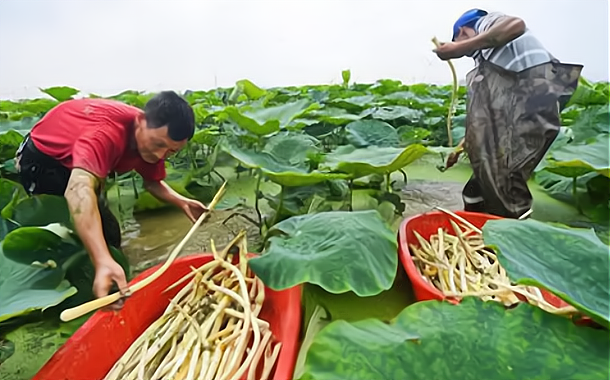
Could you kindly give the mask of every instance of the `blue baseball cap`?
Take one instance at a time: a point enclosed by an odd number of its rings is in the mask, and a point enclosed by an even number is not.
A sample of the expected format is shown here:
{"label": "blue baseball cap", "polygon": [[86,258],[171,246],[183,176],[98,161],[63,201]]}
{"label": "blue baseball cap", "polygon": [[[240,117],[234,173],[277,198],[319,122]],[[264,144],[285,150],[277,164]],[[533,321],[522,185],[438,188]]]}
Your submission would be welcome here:
{"label": "blue baseball cap", "polygon": [[461,27],[469,27],[473,28],[478,20],[489,13],[485,11],[480,9],[471,9],[460,16],[453,26],[453,36],[452,41],[455,41],[459,33]]}

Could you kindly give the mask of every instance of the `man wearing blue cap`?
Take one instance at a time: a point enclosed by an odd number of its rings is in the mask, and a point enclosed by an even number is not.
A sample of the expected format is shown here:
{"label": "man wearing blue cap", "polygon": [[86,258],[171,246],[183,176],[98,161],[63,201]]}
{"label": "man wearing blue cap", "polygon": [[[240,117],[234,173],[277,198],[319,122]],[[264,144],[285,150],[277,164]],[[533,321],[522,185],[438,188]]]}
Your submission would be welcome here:
{"label": "man wearing blue cap", "polygon": [[457,151],[449,156],[446,167],[451,167],[457,160],[462,148],[467,152],[474,174],[464,188],[462,195],[466,211],[484,212],[508,218],[517,218],[527,213],[532,207],[532,197],[527,185],[527,181],[559,133],[560,125],[560,111],[575,91],[583,66],[558,62],[527,29],[523,20],[500,13],[489,13],[477,8],[463,14],[454,25],[452,42],[442,44],[434,51],[442,61],[466,56],[474,58],[476,66],[466,77],[468,91],[466,125],[466,134]]}

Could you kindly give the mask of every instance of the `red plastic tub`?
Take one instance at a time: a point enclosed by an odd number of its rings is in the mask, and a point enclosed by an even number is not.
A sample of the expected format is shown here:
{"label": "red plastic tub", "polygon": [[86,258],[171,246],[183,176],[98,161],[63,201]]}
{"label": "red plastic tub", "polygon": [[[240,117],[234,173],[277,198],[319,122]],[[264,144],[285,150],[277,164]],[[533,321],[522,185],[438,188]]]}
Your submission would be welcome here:
{"label": "red plastic tub", "polygon": [[[460,301],[453,297],[445,297],[442,292],[424,280],[422,276],[418,271],[414,263],[408,245],[413,244],[419,248],[420,244],[412,231],[417,231],[424,239],[428,239],[438,232],[438,228],[442,228],[448,231],[453,231],[450,221],[452,217],[443,212],[437,211],[427,213],[418,215],[405,219],[401,224],[398,235],[399,241],[399,256],[407,274],[413,286],[414,292],[418,301],[431,300],[444,300],[456,304]],[[460,211],[456,211],[455,214],[463,218],[478,228],[481,229],[488,220],[496,220],[502,218],[492,215],[479,213]],[[547,302],[556,307],[560,308],[570,305],[561,299],[548,291],[541,289],[542,296]],[[524,296],[517,295],[518,298],[525,302]],[[454,222],[459,223],[455,218]]]}
{"label": "red plastic tub", "polygon": [[[172,299],[188,281],[165,293],[163,291],[191,271],[191,266],[198,267],[212,260],[212,254],[201,254],[176,259],[163,275],[128,299],[120,313],[98,311],[54,354],[32,380],[101,380],[135,340],[145,331],[147,327],[160,317]],[[265,301],[259,317],[270,323],[270,328],[276,339],[282,342],[282,347],[271,378],[275,380],[288,380],[292,378],[299,347],[299,337],[301,321],[301,292],[300,285],[286,290],[275,291],[265,287]],[[137,283],[153,273],[160,265],[144,272],[132,280],[131,284]]]}

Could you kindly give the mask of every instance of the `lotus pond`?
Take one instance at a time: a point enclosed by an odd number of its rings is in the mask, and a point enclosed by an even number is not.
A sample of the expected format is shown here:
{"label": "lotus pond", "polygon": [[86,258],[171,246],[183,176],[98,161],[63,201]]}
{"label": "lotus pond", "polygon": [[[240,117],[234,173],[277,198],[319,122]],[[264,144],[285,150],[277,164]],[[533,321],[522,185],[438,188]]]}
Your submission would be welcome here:
{"label": "lotus pond", "polygon": [[[233,87],[183,93],[195,110],[198,130],[188,146],[167,162],[168,183],[179,192],[208,203],[225,179],[228,183],[227,192],[217,208],[184,249],[182,255],[209,251],[211,238],[218,247],[227,244],[240,230],[247,230],[249,250],[263,254],[249,263],[254,271],[270,288],[283,289],[302,283],[304,316],[301,327],[302,346],[293,379],[584,379],[608,379],[609,358],[610,282],[609,226],[610,194],[608,83],[591,83],[583,79],[562,116],[563,130],[529,182],[534,199],[532,219],[520,222],[499,220],[483,227],[486,245],[497,247],[500,262],[514,283],[535,285],[550,291],[596,322],[596,327],[582,326],[526,303],[510,309],[469,296],[458,305],[437,301],[415,302],[412,287],[398,258],[397,230],[404,219],[440,207],[453,210],[462,209],[461,188],[471,174],[466,157],[446,172],[442,167],[450,150],[447,123],[449,113],[451,140],[456,143],[464,135],[465,89],[459,88],[456,108],[450,114],[452,87],[423,84],[408,85],[386,79],[370,84],[352,83],[346,70],[343,84],[263,89],[244,79]],[[4,380],[29,380],[46,361],[90,316],[62,324],[57,317],[61,311],[92,299],[93,269],[84,248],[74,233],[64,198],[45,196],[28,198],[17,181],[12,156],[31,126],[58,102],[81,96],[97,97],[69,87],[44,88],[45,98],[0,102],[0,378]],[[124,230],[123,252],[111,252],[131,277],[164,260],[191,225],[181,213],[153,199],[133,172],[110,177],[104,189]],[[153,94],[129,91],[110,97],[141,108]]]}

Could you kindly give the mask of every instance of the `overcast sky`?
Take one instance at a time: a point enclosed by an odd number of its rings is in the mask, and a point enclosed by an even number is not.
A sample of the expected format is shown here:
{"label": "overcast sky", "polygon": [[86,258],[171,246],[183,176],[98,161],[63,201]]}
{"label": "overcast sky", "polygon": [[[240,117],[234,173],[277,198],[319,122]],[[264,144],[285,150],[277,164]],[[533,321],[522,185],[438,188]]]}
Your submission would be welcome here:
{"label": "overcast sky", "polygon": [[[608,0],[567,0],[558,1],[542,0],[344,0],[242,0],[238,1],[178,0],[0,0],[0,99],[39,96],[38,87],[69,85],[88,93],[110,95],[128,89],[155,91],[163,89],[207,89],[219,86],[232,86],[236,80],[247,78],[261,86],[294,85],[341,82],[341,70],[351,68],[352,79],[361,82],[372,82],[381,78],[392,78],[408,82],[450,83],[451,76],[448,66],[433,55],[431,38],[436,35],[441,41],[450,39],[453,21],[465,10],[476,7],[522,17],[528,26],[551,52],[562,61],[584,64],[584,76],[593,80],[608,80]],[[461,79],[472,66],[472,59],[464,58],[455,62]]]}

